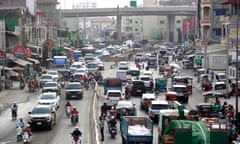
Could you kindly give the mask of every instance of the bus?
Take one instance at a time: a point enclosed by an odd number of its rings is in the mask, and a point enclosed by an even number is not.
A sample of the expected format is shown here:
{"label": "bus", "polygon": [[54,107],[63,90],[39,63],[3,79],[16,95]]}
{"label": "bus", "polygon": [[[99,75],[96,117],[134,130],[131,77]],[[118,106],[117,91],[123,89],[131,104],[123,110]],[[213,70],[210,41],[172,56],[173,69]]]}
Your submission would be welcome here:
{"label": "bus", "polygon": [[91,47],[85,47],[81,49],[83,57],[84,56],[86,55],[84,54],[91,53],[95,55],[95,48]]}

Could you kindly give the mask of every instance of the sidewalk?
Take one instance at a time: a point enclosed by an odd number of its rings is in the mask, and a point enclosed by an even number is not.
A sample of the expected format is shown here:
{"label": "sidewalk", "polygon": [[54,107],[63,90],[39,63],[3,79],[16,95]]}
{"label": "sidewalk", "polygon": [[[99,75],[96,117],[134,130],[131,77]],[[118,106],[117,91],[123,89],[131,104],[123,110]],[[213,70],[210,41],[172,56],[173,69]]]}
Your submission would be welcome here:
{"label": "sidewalk", "polygon": [[0,113],[9,107],[12,103],[16,102],[17,103],[22,103],[27,101],[30,95],[31,96],[38,94],[38,92],[31,93],[29,92],[28,91],[27,87],[25,86],[26,87],[22,90],[19,89],[19,82],[15,81],[13,83],[13,87],[11,89],[3,90],[0,92]]}

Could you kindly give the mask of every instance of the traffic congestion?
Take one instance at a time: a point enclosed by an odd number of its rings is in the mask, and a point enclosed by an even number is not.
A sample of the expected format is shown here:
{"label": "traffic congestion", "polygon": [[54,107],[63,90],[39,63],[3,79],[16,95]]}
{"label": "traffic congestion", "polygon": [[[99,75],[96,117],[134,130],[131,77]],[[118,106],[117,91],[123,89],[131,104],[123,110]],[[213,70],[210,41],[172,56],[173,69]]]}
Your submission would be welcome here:
{"label": "traffic congestion", "polygon": [[[113,143],[150,144],[180,144],[197,143],[216,144],[220,142],[226,144],[234,142],[237,138],[240,127],[238,122],[235,118],[234,109],[234,102],[233,98],[227,98],[226,93],[226,88],[223,76],[217,76],[217,78],[213,78],[201,67],[196,67],[193,59],[186,54],[182,45],[175,45],[172,48],[173,43],[167,43],[160,45],[155,45],[153,49],[149,50],[143,48],[137,49],[126,47],[111,54],[113,50],[101,49],[102,53],[90,46],[86,47],[81,50],[77,50],[71,54],[71,57],[63,56],[54,56],[46,68],[41,67],[39,71],[32,70],[31,66],[25,71],[19,82],[19,91],[24,91],[23,95],[33,94],[24,102],[15,102],[11,105],[10,109],[6,109],[2,115],[11,115],[11,128],[9,132],[13,136],[1,135],[1,141],[32,143],[40,143],[41,139],[46,138],[46,143],[95,143],[100,142],[108,144]],[[97,99],[97,104],[92,102]],[[104,51],[109,54],[104,55]],[[15,122],[15,127],[12,126]]]}

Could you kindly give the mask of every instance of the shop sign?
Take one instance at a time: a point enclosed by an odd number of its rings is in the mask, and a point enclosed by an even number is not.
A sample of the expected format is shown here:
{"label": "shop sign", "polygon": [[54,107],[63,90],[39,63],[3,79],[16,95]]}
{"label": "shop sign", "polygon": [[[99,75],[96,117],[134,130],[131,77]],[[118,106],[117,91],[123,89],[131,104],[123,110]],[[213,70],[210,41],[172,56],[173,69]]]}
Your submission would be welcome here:
{"label": "shop sign", "polygon": [[23,46],[19,45],[17,45],[14,49],[14,53],[17,58],[24,58],[25,56],[25,50],[26,50]]}

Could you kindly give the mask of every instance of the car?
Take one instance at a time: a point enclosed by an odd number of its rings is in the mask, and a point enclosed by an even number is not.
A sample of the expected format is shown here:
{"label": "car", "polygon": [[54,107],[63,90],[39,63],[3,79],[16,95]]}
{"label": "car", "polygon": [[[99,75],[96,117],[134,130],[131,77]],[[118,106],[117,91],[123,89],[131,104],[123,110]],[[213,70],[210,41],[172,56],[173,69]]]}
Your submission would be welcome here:
{"label": "car", "polygon": [[129,69],[129,65],[127,61],[120,61],[118,65],[118,69],[121,70],[128,70]]}
{"label": "car", "polygon": [[97,63],[93,61],[94,62],[88,62],[87,64],[87,68],[89,73],[94,73],[98,71],[98,64]]}
{"label": "car", "polygon": [[188,103],[189,95],[189,93],[186,85],[182,85],[178,84],[180,85],[173,85],[171,89],[169,90],[172,91],[173,91],[177,93],[177,101],[184,103]]}
{"label": "car", "polygon": [[42,93],[39,98],[38,103],[40,105],[51,105],[57,110],[60,106],[60,97],[57,93],[53,92],[44,92],[46,93]]}
{"label": "car", "polygon": [[101,61],[96,61],[96,62],[98,66],[98,70],[104,70],[104,63]]}
{"label": "car", "polygon": [[37,128],[47,127],[50,131],[52,128],[52,127],[56,122],[56,112],[54,108],[50,105],[37,105],[31,110],[33,111],[29,112],[29,118],[28,122],[30,125],[30,126],[32,129]]}
{"label": "car", "polygon": [[19,81],[21,77],[21,74],[13,70],[10,70],[5,72],[7,74],[8,73],[10,77],[11,80],[14,80]]}
{"label": "car", "polygon": [[65,90],[66,94],[66,98],[67,100],[71,98],[81,99],[83,98],[83,94],[84,92],[83,87],[80,82],[69,82],[66,86]]}
{"label": "car", "polygon": [[77,70],[76,68],[73,74],[73,76],[76,75],[87,75],[87,73],[86,69],[82,68],[78,68]]}
{"label": "car", "polygon": [[148,68],[157,68],[158,64],[157,63],[157,57],[155,56],[149,56],[147,60],[147,64]]}
{"label": "car", "polygon": [[84,62],[74,62],[70,67],[70,69],[73,73],[76,69],[85,68],[86,70],[85,63]]}
{"label": "car", "polygon": [[109,108],[115,105],[117,105],[118,101],[123,100],[124,100],[124,97],[121,91],[122,90],[108,90],[105,97],[105,102],[106,104]]}
{"label": "car", "polygon": [[146,75],[140,75],[139,78],[139,80],[143,81],[145,86],[146,90],[152,92],[153,90],[153,80],[152,76]]}
{"label": "car", "polygon": [[168,109],[172,108],[171,107],[171,106],[168,101],[162,100],[153,100],[148,108],[148,115],[152,120],[156,122],[157,121],[158,121],[159,114],[159,110]]}
{"label": "car", "polygon": [[61,93],[60,86],[59,88],[58,82],[54,82],[56,81],[52,82],[54,81],[50,82],[46,82],[42,89],[43,94],[45,92],[54,92],[60,95]]}
{"label": "car", "polygon": [[118,120],[120,117],[120,110],[123,109],[121,110],[125,109],[123,110],[128,110],[128,112],[130,112],[128,116],[132,115],[131,114],[132,108],[133,110],[133,105],[132,101],[125,100],[119,101],[118,102],[116,106],[116,116]]}
{"label": "car", "polygon": [[53,75],[46,74],[42,74],[44,75],[41,75],[39,82],[40,80],[40,87],[42,88],[45,84],[46,82],[50,82],[54,81],[54,79]]}
{"label": "car", "polygon": [[153,93],[144,93],[142,96],[141,100],[140,101],[140,108],[141,110],[145,110],[147,113],[148,109],[148,108],[151,103],[151,101],[155,100],[156,99],[156,95]]}
{"label": "car", "polygon": [[58,71],[56,71],[50,70],[52,71],[47,71],[47,75],[48,74],[53,76],[53,80],[56,81],[60,80],[59,79],[59,76]]}
{"label": "car", "polygon": [[133,80],[131,83],[131,95],[134,96],[142,96],[143,93],[146,93],[146,89],[144,83],[144,81],[138,80]]}
{"label": "car", "polygon": [[150,76],[153,80],[153,72],[152,71],[148,71],[144,70],[143,72],[142,70],[142,75]]}

